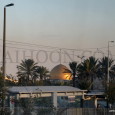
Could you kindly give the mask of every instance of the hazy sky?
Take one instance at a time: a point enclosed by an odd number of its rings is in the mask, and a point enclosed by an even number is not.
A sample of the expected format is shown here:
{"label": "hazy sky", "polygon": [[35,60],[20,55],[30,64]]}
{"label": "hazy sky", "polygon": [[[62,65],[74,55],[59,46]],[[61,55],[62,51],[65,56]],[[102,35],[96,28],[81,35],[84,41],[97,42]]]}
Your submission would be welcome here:
{"label": "hazy sky", "polygon": [[[3,27],[3,8],[6,4],[10,3],[14,3],[16,5],[15,6],[7,8],[7,40],[23,42],[31,43],[35,44],[51,46],[56,47],[74,49],[94,48],[107,47],[108,40],[115,40],[115,0],[0,0],[0,39],[2,39]],[[114,42],[114,47],[111,48],[113,56],[114,54],[115,56],[115,44]]]}

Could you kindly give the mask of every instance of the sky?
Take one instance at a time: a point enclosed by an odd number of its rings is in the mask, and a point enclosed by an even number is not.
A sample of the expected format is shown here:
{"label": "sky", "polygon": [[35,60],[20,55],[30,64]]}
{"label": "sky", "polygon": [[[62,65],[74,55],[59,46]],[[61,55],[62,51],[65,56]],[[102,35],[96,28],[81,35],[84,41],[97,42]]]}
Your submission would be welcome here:
{"label": "sky", "polygon": [[[26,46],[28,47],[23,46],[24,48],[28,49],[32,48],[37,51],[39,49],[39,55],[42,55],[42,56],[39,56],[40,59],[41,57],[41,62],[45,62],[44,63],[45,66],[50,65],[52,65],[50,63],[46,63],[46,58],[51,58],[51,53],[50,54],[43,53],[47,50],[55,49],[54,47],[70,49],[74,49],[78,50],[79,49],[88,50],[87,54],[88,56],[93,49],[93,54],[98,50],[100,50],[100,52],[104,52],[105,56],[107,53],[107,49],[108,41],[115,40],[115,0],[0,0],[0,37],[1,41],[0,41],[2,44],[3,32],[3,12],[4,6],[10,3],[16,4],[12,7],[8,7],[6,13],[7,17],[6,24],[6,39],[9,41],[13,41],[25,43],[41,45],[46,46],[50,46],[50,49],[46,47],[45,47],[41,49],[37,46],[38,47]],[[113,58],[115,58],[115,43],[110,43],[110,48]],[[18,48],[12,48],[10,51],[10,48],[6,48],[9,50],[11,56],[16,54],[16,49]],[[15,47],[22,48],[22,43],[21,45],[15,43],[9,46]],[[77,53],[74,55],[78,55],[83,56],[83,52],[76,52]],[[58,57],[59,59],[59,55],[53,53],[54,57]],[[10,63],[11,64],[7,64],[13,68],[17,68],[14,66]],[[53,62],[58,62],[58,58],[54,61],[52,58]],[[2,46],[1,44],[0,51],[1,53],[2,51]],[[51,68],[57,64],[53,64],[52,66],[48,67]],[[24,53],[22,54],[22,50],[20,50],[21,54],[20,55],[24,55]],[[37,55],[37,59],[38,59],[38,53],[33,56]],[[45,57],[42,61],[42,58],[44,54],[44,56]],[[72,52],[69,51],[69,55],[71,53],[72,56]],[[8,61],[11,62],[11,59]],[[1,57],[0,59],[2,59],[2,55]]]}

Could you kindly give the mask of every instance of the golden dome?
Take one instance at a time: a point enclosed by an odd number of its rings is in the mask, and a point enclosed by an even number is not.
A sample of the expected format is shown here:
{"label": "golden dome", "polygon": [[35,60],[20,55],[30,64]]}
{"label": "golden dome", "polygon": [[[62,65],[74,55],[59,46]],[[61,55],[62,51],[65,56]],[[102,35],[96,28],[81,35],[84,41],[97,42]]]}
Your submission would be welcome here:
{"label": "golden dome", "polygon": [[51,70],[50,75],[51,76],[50,79],[54,79],[65,80],[71,80],[71,74],[69,69],[65,66],[61,64],[60,64],[56,66]]}

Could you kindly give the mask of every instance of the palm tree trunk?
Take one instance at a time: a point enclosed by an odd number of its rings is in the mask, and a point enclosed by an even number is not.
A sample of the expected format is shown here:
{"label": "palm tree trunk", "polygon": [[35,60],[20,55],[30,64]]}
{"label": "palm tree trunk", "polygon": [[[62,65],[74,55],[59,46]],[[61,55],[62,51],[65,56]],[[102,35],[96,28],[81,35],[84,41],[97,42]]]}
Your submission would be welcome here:
{"label": "palm tree trunk", "polygon": [[91,76],[91,82],[92,86],[91,84],[91,90],[93,90],[93,76]]}
{"label": "palm tree trunk", "polygon": [[73,73],[73,87],[75,87],[75,73]]}
{"label": "palm tree trunk", "polygon": [[26,85],[29,85],[29,73],[27,77],[27,81]]}
{"label": "palm tree trunk", "polygon": [[73,87],[75,87],[75,77],[73,77]]}
{"label": "palm tree trunk", "polygon": [[40,76],[40,80],[43,80],[43,76],[41,74]]}

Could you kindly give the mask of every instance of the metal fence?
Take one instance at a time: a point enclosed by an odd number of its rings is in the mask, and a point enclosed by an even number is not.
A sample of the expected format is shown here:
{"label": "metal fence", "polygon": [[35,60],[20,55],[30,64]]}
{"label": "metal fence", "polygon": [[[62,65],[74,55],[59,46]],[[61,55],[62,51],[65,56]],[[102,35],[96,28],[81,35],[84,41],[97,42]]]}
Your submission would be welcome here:
{"label": "metal fence", "polygon": [[115,115],[115,109],[111,109],[101,108],[96,109],[94,108],[69,108],[67,109],[63,111],[63,110],[57,113],[59,114],[56,115]]}
{"label": "metal fence", "polygon": [[96,108],[57,108],[59,109],[53,108],[45,108],[47,107],[43,108],[44,107],[40,108],[37,108],[37,107],[30,110],[29,110],[25,108],[18,107],[13,109],[9,108],[5,108],[5,109],[3,112],[1,108],[0,110],[0,115],[115,115],[115,108],[111,109],[103,108],[94,109]]}

